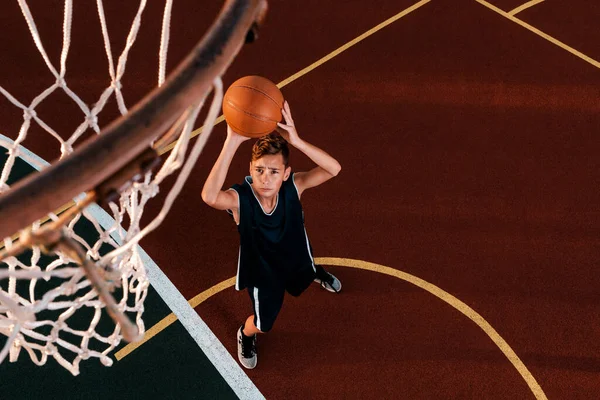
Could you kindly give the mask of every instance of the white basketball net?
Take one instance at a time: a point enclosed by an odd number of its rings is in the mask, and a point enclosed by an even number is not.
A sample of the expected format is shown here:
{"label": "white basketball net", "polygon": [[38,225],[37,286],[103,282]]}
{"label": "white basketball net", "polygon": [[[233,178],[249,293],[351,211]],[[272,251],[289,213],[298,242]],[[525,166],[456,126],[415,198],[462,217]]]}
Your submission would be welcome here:
{"label": "white basketball net", "polygon": [[[74,375],[79,374],[79,362],[94,356],[107,366],[113,364],[109,355],[122,340],[121,330],[103,310],[105,306],[81,269],[62,252],[43,256],[38,246],[18,257],[9,257],[0,264],[0,334],[7,338],[0,351],[0,363],[9,355],[10,361],[16,361],[21,351],[25,350],[36,365],[44,365],[50,356]],[[136,183],[120,197],[119,203],[110,203],[111,219],[101,220],[102,210],[96,206],[87,208],[66,226],[69,235],[86,249],[86,257],[104,267],[109,266],[117,273],[116,288],[112,294],[121,309],[137,326],[140,332],[144,333],[144,324],[141,318],[149,285],[137,242],[162,222],[206,142],[219,111],[222,98],[222,85],[219,77],[214,83],[215,94],[205,124],[206,128],[183,163],[194,123],[205,99],[201,99],[180,118],[181,134],[174,149],[156,174],[148,173],[140,183]],[[34,42],[55,80],[29,104],[25,104],[0,86],[0,92],[23,113],[23,123],[14,141],[0,135],[0,145],[8,150],[8,158],[1,170],[0,193],[9,190],[9,180],[16,158],[20,157],[38,169],[43,169],[48,165],[27,154],[24,146],[31,124],[37,124],[58,141],[62,157],[72,152],[78,139],[89,129],[99,133],[98,116],[111,96],[115,96],[121,114],[127,114],[127,108],[121,89],[121,79],[124,75],[128,54],[135,43],[146,1],[141,0],[137,13],[131,24],[126,44],[115,67],[102,0],[96,1],[108,63],[108,87],[98,95],[98,100],[91,107],[69,88],[67,70],[73,8],[73,0],[64,0],[63,42],[59,68],[55,67],[46,53],[26,0],[18,0],[19,4],[30,30]],[[36,106],[47,100],[54,91],[62,91],[76,103],[83,113],[82,122],[66,141],[36,114]],[[142,229],[140,223],[144,208],[149,199],[156,195],[164,178],[183,166],[182,170],[166,199],[161,212],[152,222]],[[164,82],[172,0],[166,0],[165,5],[159,54],[158,85]],[[86,219],[96,228],[97,236],[95,243],[89,243],[77,233],[76,225]],[[14,244],[10,238],[5,238],[3,244],[9,250]],[[42,225],[39,220],[32,226],[33,232]],[[49,219],[56,220],[58,215],[48,214]]]}

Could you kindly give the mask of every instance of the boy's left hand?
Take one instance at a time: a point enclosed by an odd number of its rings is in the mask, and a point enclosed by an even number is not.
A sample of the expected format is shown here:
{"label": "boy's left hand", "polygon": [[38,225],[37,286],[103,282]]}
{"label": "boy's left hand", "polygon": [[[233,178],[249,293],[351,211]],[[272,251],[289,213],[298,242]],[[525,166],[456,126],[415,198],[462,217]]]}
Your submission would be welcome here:
{"label": "boy's left hand", "polygon": [[276,129],[284,138],[288,143],[294,146],[300,141],[300,139],[296,129],[292,118],[291,111],[289,105],[287,101],[284,102],[284,107],[282,110],[282,115],[286,123],[278,123],[278,128]]}

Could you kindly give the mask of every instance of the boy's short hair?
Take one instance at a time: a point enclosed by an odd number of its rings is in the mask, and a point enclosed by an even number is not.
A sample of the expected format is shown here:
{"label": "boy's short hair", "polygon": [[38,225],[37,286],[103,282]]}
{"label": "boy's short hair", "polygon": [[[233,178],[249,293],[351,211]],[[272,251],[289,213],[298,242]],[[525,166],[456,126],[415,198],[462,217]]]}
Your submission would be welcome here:
{"label": "boy's short hair", "polygon": [[289,156],[289,149],[287,141],[282,136],[275,132],[264,136],[257,140],[252,149],[252,156],[251,161],[255,161],[266,155],[272,155],[281,154],[283,158],[283,162],[286,167],[288,166]]}

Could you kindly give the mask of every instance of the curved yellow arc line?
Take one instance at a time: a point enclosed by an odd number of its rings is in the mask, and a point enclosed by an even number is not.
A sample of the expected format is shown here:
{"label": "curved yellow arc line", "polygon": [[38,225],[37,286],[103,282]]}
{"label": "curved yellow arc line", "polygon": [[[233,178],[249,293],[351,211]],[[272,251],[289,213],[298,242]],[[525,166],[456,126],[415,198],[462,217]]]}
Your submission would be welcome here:
{"label": "curved yellow arc line", "polygon": [[427,291],[455,308],[474,322],[487,334],[513,365],[523,378],[537,399],[547,400],[546,396],[539,384],[527,368],[508,344],[488,322],[479,314],[459,299],[438,287],[422,279],[415,276],[392,268],[377,264],[364,261],[344,258],[323,257],[321,258],[315,258],[315,263],[324,265],[349,267],[377,272],[395,277],[411,283]]}
{"label": "curved yellow arc line", "polygon": [[[536,398],[542,400],[547,400],[545,393],[524,364],[508,344],[488,322],[478,313],[462,301],[435,285],[415,276],[387,266],[354,259],[328,257],[316,257],[314,263],[323,265],[348,267],[381,273],[401,279],[417,286],[439,298],[459,311],[479,326],[492,340],[508,359],[523,378]],[[176,316],[172,313],[146,331],[143,340],[137,343],[131,343],[115,353],[116,360],[120,360],[149,340],[177,320]],[[194,308],[212,296],[234,285],[236,277],[232,277],[202,292],[187,302]]]}

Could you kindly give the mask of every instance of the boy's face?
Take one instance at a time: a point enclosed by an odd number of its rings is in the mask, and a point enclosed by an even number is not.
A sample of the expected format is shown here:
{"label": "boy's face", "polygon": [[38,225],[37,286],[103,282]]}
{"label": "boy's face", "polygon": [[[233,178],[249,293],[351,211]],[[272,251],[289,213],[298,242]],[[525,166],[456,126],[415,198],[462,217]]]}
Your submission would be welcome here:
{"label": "boy's face", "polygon": [[283,161],[283,157],[280,153],[274,155],[266,155],[256,160],[250,162],[250,173],[253,182],[252,187],[256,193],[263,197],[269,197],[274,196],[278,193],[283,181],[288,180],[291,170],[289,166],[286,168]]}

